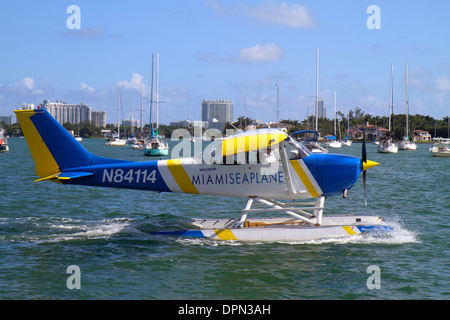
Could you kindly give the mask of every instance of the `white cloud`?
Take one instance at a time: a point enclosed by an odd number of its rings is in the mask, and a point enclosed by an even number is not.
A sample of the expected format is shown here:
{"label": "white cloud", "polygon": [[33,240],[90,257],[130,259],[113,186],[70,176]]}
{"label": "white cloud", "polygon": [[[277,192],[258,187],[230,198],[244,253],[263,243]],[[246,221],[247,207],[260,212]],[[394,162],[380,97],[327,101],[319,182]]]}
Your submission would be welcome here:
{"label": "white cloud", "polygon": [[22,81],[22,83],[28,90],[32,90],[34,86],[34,79],[32,78],[25,78]]}
{"label": "white cloud", "polygon": [[260,62],[273,61],[277,61],[281,60],[283,56],[283,52],[282,48],[273,43],[265,45],[262,45],[258,43],[258,44],[252,47],[245,48],[241,49],[238,57],[232,60],[238,62]]}
{"label": "white cloud", "polygon": [[[105,34],[106,36],[107,32],[107,28],[104,26],[95,26],[93,27],[83,27],[80,29],[76,29],[70,30],[68,29],[61,33],[60,34],[64,37],[72,38],[97,39],[102,39]],[[113,38],[117,37],[114,33]]]}
{"label": "white cloud", "polygon": [[89,92],[93,92],[96,90],[85,83],[83,82],[81,83],[80,84],[80,89],[83,90],[87,90]]}
{"label": "white cloud", "polygon": [[133,73],[135,74],[132,74],[132,78],[128,81],[124,80],[125,81],[119,81],[119,84],[121,88],[130,89],[134,89],[139,91],[141,87],[141,82],[143,82],[143,76],[137,73]]}
{"label": "white cloud", "polygon": [[269,0],[262,4],[253,6],[247,4],[242,2],[233,6],[226,6],[215,0],[209,0],[207,5],[216,12],[223,15],[237,15],[242,16],[254,23],[260,23],[280,25],[295,28],[313,28],[318,26],[313,17],[313,16],[307,7],[299,4],[294,4],[290,5],[286,2],[279,3]]}

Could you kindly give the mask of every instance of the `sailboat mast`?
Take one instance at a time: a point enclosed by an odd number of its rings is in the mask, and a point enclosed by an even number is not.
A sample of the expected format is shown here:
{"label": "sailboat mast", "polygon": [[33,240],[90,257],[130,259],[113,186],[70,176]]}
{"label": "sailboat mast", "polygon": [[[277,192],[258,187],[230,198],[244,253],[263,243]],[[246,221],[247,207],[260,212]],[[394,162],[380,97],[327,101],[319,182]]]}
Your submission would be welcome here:
{"label": "sailboat mast", "polygon": [[156,129],[158,132],[159,128],[159,54],[157,51],[156,56]]}
{"label": "sailboat mast", "polygon": [[277,127],[278,129],[279,117],[279,80],[277,80]]}
{"label": "sailboat mast", "polygon": [[408,62],[406,62],[406,73],[405,75],[406,79],[405,83],[406,81],[406,129],[405,136],[408,141],[409,137],[409,108],[408,89]]}
{"label": "sailboat mast", "polygon": [[316,48],[316,86],[315,105],[315,131],[318,131],[318,95],[319,77],[319,48]]}
{"label": "sailboat mast", "polygon": [[120,100],[120,90],[119,81],[117,84],[117,116],[118,132],[118,139],[120,139],[120,125],[119,116]]}
{"label": "sailboat mast", "polygon": [[334,134],[336,138],[336,91],[334,91]]}
{"label": "sailboat mast", "polygon": [[142,125],[143,121],[142,117],[143,107],[143,84],[141,80],[140,87],[140,124],[139,122],[140,126],[141,135],[142,137]]}
{"label": "sailboat mast", "polygon": [[152,67],[151,76],[150,95],[150,117],[149,136],[153,136],[153,131],[152,114],[153,110],[152,106],[153,102],[153,81],[154,75],[153,77],[154,61],[154,55],[152,52]]}
{"label": "sailboat mast", "polygon": [[389,133],[391,130],[391,124],[393,112],[393,64],[391,64],[391,74],[390,89],[390,93],[389,116]]}

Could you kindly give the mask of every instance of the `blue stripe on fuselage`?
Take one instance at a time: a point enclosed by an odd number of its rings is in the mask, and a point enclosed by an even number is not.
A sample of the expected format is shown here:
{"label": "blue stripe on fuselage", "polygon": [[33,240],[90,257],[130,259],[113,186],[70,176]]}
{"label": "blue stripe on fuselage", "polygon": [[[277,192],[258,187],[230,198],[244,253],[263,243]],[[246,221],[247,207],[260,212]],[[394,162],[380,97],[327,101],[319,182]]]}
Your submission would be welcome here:
{"label": "blue stripe on fuselage", "polygon": [[163,179],[158,168],[158,160],[153,161],[137,162],[128,162],[116,164],[97,165],[72,169],[63,172],[75,172],[79,171],[88,172],[92,172],[93,176],[64,181],[64,183],[97,186],[124,188],[167,192],[171,191]]}

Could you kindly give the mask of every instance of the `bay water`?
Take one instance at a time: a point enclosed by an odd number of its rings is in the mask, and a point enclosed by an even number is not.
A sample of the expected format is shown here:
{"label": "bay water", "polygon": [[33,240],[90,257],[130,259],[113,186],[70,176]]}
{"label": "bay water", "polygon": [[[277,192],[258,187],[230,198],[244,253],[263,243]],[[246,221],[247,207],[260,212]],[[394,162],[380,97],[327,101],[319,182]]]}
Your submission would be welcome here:
{"label": "bay water", "polygon": [[[302,242],[239,242],[152,235],[151,231],[187,228],[187,220],[194,218],[238,218],[247,199],[77,186],[69,186],[48,182],[35,182],[34,163],[24,138],[10,138],[10,152],[0,154],[0,299],[9,300],[55,299],[60,300],[85,299],[213,300],[220,299],[246,300],[343,299],[369,300],[426,299],[448,299],[450,295],[450,252],[448,243],[450,210],[450,158],[434,158],[429,151],[430,144],[418,144],[418,151],[401,151],[397,154],[379,154],[373,144],[367,145],[368,159],[381,163],[367,172],[367,189],[368,207],[364,205],[362,176],[345,198],[335,197],[326,199],[324,214],[365,214],[382,216],[394,230],[390,235],[381,237],[365,236]],[[151,160],[140,151],[127,147],[107,147],[102,139],[85,139],[80,143],[95,155],[138,161]],[[355,143],[350,146],[329,151],[361,157],[361,143]],[[72,266],[79,267],[79,288],[71,287]],[[372,285],[376,269],[377,287]]]}

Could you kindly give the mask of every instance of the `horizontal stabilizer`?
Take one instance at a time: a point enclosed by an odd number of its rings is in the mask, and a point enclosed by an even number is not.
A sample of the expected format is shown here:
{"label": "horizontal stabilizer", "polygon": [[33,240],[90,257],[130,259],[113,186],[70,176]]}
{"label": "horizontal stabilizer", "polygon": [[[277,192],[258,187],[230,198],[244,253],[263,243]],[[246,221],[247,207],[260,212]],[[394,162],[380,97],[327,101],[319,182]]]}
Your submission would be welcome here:
{"label": "horizontal stabilizer", "polygon": [[94,174],[90,172],[62,172],[64,173],[60,173],[52,175],[39,179],[35,180],[35,182],[41,181],[54,179],[61,180],[66,180],[79,178],[84,177],[91,176]]}

